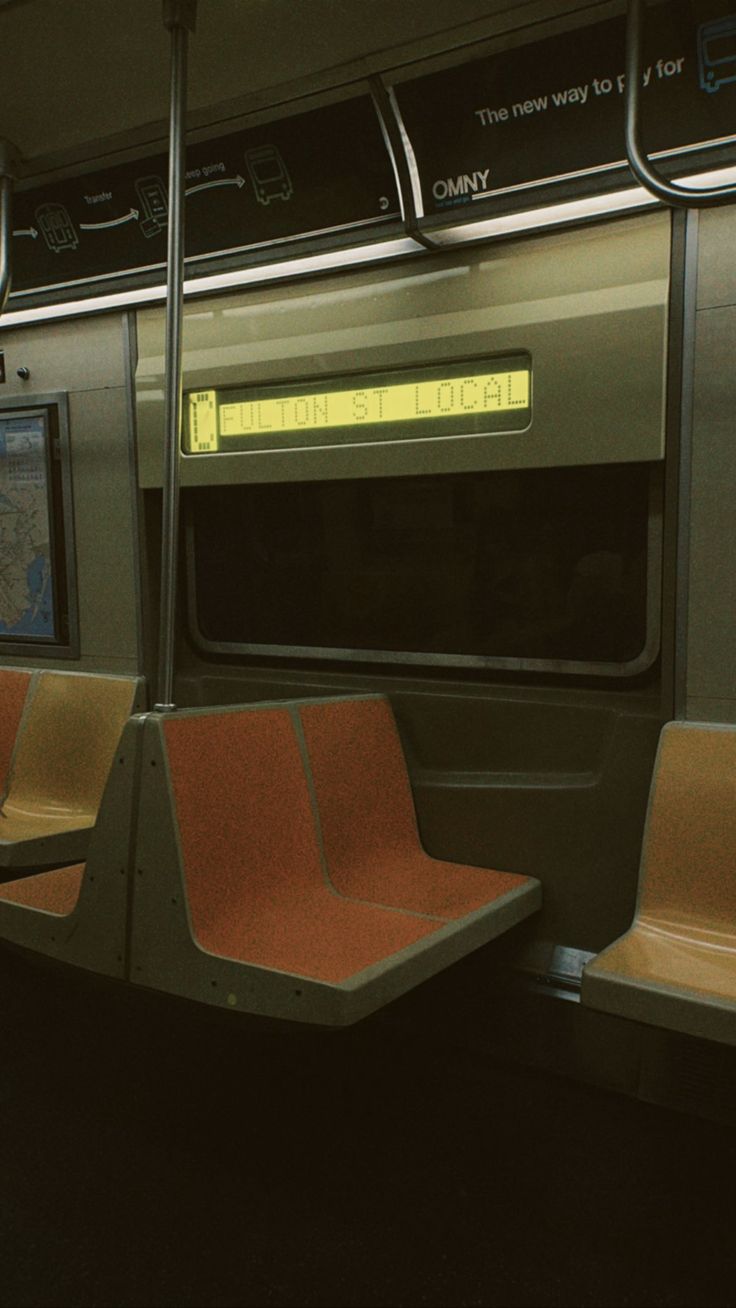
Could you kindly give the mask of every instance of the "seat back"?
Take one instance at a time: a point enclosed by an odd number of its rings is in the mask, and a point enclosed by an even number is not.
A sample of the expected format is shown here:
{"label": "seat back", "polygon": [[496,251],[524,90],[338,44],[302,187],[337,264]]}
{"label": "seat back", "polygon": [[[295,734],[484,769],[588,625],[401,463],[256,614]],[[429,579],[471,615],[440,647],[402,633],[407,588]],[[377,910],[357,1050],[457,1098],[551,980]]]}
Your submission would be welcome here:
{"label": "seat back", "polygon": [[388,857],[400,860],[413,854],[419,841],[415,807],[401,743],[389,703],[381,697],[316,702],[299,707],[319,809],[326,857],[335,884],[344,891],[343,878],[348,868],[382,865]]}
{"label": "seat back", "polygon": [[194,936],[204,948],[219,953],[229,936],[232,922],[258,914],[259,906],[282,892],[285,879],[292,898],[308,893],[310,885],[325,883],[308,788],[289,710],[276,707],[166,716],[161,724],[177,820],[184,878]]}
{"label": "seat back", "polygon": [[140,782],[143,717],[132,717],[125,725],[106,784],[95,826],[91,833],[86,864],[61,867],[0,884],[0,939],[99,973],[122,978],[125,974],[130,890],[135,851],[136,815]]}
{"label": "seat back", "polygon": [[0,799],[5,795],[13,753],[31,681],[32,675],[30,671],[2,668],[0,672]]}
{"label": "seat back", "polygon": [[[490,877],[487,898],[455,920],[386,902],[379,896],[344,895],[331,882],[320,836],[320,816],[299,719],[299,703],[213,709],[184,709],[174,714],[154,712],[146,715],[131,908],[130,979],[139,984],[250,1013],[321,1025],[342,1025],[358,1020],[522,920],[539,906],[539,883],[516,876],[500,890],[494,879],[505,874],[473,872]],[[354,748],[363,753],[366,743],[360,738]]]}
{"label": "seat back", "polygon": [[70,815],[93,821],[97,813],[114,754],[124,726],[133,709],[138,683],[131,678],[50,672],[36,673],[33,692],[26,709],[16,750],[6,798],[8,805],[28,812]]}
{"label": "seat back", "polygon": [[736,921],[736,727],[695,723],[673,722],[664,727],[655,764],[643,844],[637,915],[649,918],[686,918],[705,921],[716,919]]}
{"label": "seat back", "polygon": [[86,864],[74,864],[0,884],[0,935],[4,935],[3,927],[2,904],[9,903],[61,917],[70,916],[77,904],[86,868]]}

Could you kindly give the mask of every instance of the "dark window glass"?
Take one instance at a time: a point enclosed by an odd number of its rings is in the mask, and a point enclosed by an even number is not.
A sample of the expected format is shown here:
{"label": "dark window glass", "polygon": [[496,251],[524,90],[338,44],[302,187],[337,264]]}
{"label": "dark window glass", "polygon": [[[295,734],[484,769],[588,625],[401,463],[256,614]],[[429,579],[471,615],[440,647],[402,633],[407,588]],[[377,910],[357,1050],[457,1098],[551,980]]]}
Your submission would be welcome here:
{"label": "dark window glass", "polygon": [[646,640],[646,562],[649,469],[645,464],[533,470],[320,483],[211,487],[189,493],[197,624],[204,641],[238,645],[297,646],[328,650],[381,651],[625,663],[641,654]]}

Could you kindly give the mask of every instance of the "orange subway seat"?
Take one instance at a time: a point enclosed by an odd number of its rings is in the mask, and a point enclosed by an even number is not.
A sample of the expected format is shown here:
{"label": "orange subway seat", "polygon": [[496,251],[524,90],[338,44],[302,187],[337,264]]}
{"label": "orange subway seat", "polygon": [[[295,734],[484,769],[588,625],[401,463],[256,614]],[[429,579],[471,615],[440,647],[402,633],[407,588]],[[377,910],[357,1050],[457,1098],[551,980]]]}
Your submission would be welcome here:
{"label": "orange subway seat", "polygon": [[3,807],[5,814],[17,813],[20,818],[31,815],[56,821],[68,820],[78,825],[94,823],[114,753],[124,725],[131,711],[135,687],[132,679],[44,672],[40,674],[24,723],[7,799]]}
{"label": "orange subway seat", "polygon": [[638,914],[661,920],[684,916],[704,927],[727,924],[736,931],[736,875],[732,875],[736,848],[736,728],[673,723],[664,727],[656,760],[643,851],[645,875],[640,888]]}
{"label": "orange subway seat", "polygon": [[736,726],[675,721],[664,726],[654,767],[640,866],[638,900],[631,928],[584,967],[582,1002],[605,1012],[736,1045]]}
{"label": "orange subway seat", "polygon": [[134,702],[138,682],[130,678],[44,671],[34,674],[34,687],[24,713],[0,820],[0,866],[16,869],[59,865],[84,860],[115,751]]}
{"label": "orange subway seat", "polygon": [[14,749],[32,676],[30,672],[3,668],[0,672],[0,795],[5,791]]}
{"label": "orange subway seat", "polygon": [[200,946],[214,955],[328,982],[339,982],[388,958],[436,931],[441,924],[376,905],[354,903],[335,893],[324,872],[306,777],[290,713],[284,708],[166,717],[162,724],[179,833],[183,873],[193,933]]}
{"label": "orange subway seat", "polygon": [[529,877],[438,860],[428,855],[421,845],[413,799],[401,743],[389,703],[382,698],[304,704],[299,710],[316,794],[326,861],[334,887],[347,896],[454,921],[530,883]]}
{"label": "orange subway seat", "polygon": [[18,904],[24,907],[41,910],[60,916],[67,916],[74,910],[78,901],[85,869],[84,863],[52,870],[14,881],[6,882],[0,885],[0,900]]}
{"label": "orange subway seat", "polygon": [[[86,854],[35,859],[35,872],[28,866],[2,870],[7,879],[0,882],[0,940],[106,975],[122,978],[126,970],[131,865],[134,853],[133,829],[139,777],[144,718],[135,716],[127,720],[116,748],[94,826],[90,831]],[[46,841],[34,841],[32,852],[48,850],[51,856],[59,849],[56,836]]]}

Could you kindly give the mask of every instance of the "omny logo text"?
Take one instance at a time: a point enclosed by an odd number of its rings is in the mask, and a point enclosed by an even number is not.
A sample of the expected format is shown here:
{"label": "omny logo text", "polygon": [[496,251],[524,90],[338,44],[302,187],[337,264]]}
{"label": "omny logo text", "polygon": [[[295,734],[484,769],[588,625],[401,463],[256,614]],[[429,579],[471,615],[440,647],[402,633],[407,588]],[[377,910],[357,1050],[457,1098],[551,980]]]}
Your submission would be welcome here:
{"label": "omny logo text", "polygon": [[486,190],[490,168],[484,169],[436,180],[432,187],[432,195],[438,202],[467,199]]}

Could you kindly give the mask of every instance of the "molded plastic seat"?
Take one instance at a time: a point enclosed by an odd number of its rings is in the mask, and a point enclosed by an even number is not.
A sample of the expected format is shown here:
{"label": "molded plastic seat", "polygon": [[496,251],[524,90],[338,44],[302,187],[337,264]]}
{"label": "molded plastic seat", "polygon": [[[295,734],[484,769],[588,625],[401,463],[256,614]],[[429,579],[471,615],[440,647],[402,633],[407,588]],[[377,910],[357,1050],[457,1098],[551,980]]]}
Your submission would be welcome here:
{"label": "molded plastic seat", "polygon": [[32,691],[25,706],[15,748],[8,788],[0,813],[0,868],[17,872],[84,860],[111,763],[124,725],[133,710],[140,684],[137,679],[43,671],[33,675]]}
{"label": "molded plastic seat", "polygon": [[133,832],[143,719],[133,717],[126,726],[116,752],[92,835],[86,864],[73,864],[0,884],[0,938],[94,971],[118,977],[124,976],[128,905],[128,891],[133,853]]}
{"label": "molded plastic seat", "polygon": [[637,908],[631,930],[585,966],[581,999],[592,1007],[670,1029],[736,1044],[736,727],[680,722],[664,727],[654,769],[642,854]]}
{"label": "molded plastic seat", "polygon": [[0,916],[5,902],[63,917],[68,916],[77,906],[86,864],[75,864],[3,883],[0,887]]}
{"label": "molded plastic seat", "polygon": [[506,896],[531,890],[529,877],[433,859],[421,846],[411,788],[401,744],[390,705],[382,696],[309,703],[299,708],[315,790],[326,859],[332,883],[347,896],[452,920],[457,919]]}
{"label": "molded plastic seat", "polygon": [[31,681],[31,671],[3,668],[0,671],[0,792],[5,793],[13,753]]}
{"label": "molded plastic seat", "polygon": [[354,1022],[498,934],[538,906],[538,883],[520,877],[502,912],[488,904],[458,922],[344,897],[330,881],[300,740],[297,707],[254,706],[216,711],[186,710],[170,715],[149,714],[146,723],[132,939],[132,980],[197,999],[270,1016],[330,1025]]}

